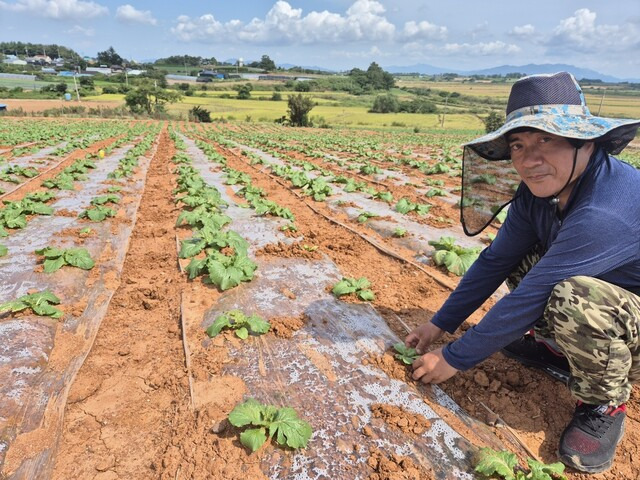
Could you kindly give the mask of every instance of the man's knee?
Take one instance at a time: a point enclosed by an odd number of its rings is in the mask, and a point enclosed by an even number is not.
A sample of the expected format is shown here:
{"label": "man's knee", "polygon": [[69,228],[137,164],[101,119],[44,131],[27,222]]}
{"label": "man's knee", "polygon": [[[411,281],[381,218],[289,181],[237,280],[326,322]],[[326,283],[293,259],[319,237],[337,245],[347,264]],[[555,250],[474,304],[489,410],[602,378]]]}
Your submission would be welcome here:
{"label": "man's knee", "polygon": [[552,290],[550,297],[549,299],[564,300],[570,303],[575,303],[577,297],[588,298],[594,287],[594,279],[591,277],[581,275],[570,277],[556,284]]}

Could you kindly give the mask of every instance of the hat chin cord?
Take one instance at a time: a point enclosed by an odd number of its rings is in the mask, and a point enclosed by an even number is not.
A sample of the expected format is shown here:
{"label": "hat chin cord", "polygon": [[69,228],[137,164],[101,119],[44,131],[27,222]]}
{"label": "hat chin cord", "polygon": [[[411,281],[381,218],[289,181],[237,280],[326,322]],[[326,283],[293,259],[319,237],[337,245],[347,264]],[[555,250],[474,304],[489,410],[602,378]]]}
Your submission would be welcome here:
{"label": "hat chin cord", "polygon": [[572,165],[572,169],[568,179],[564,186],[555,194],[550,198],[549,203],[552,206],[557,207],[560,201],[558,197],[570,184],[572,181],[573,174],[574,174],[577,162],[577,156],[578,152],[582,145],[573,147],[575,148]]}

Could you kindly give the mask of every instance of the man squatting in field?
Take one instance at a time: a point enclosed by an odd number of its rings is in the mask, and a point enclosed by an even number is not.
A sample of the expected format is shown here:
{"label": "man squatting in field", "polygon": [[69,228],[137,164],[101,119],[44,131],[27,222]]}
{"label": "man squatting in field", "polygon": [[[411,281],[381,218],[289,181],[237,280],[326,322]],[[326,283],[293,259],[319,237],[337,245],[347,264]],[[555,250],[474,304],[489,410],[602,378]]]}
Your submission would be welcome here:
{"label": "man squatting in field", "polygon": [[[611,468],[617,445],[623,436],[627,402],[634,382],[640,378],[640,171],[612,157],[624,149],[636,134],[640,121],[602,118],[590,114],[580,87],[571,74],[563,72],[552,75],[536,75],[522,78],[513,85],[508,101],[506,122],[501,128],[465,145],[463,160],[463,184],[462,219],[466,234],[470,233],[465,222],[465,175],[484,162],[510,159],[521,180],[512,198],[506,219],[492,244],[485,249],[438,312],[406,337],[405,343],[422,353],[446,332],[453,333],[505,280],[511,292],[500,299],[478,324],[450,344],[423,354],[413,365],[413,377],[425,383],[441,383],[460,371],[469,369],[497,351],[565,380],[577,403],[573,417],[560,438],[558,454],[561,461],[577,470],[594,473]],[[490,215],[472,234],[479,233],[492,219]]]}

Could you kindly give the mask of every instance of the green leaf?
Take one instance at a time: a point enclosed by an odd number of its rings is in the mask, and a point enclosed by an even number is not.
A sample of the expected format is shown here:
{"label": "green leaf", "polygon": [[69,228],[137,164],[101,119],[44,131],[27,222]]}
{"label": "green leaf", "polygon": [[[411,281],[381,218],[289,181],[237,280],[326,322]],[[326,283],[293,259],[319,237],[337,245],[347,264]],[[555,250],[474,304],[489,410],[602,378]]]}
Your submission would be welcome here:
{"label": "green leaf", "polygon": [[447,236],[442,236],[439,240],[435,241],[428,241],[428,244],[432,246],[437,250],[452,250],[454,246],[456,241],[455,237]]}
{"label": "green leaf", "polygon": [[201,252],[206,246],[206,242],[199,238],[195,237],[185,240],[181,241],[181,246],[179,254],[179,258],[185,259],[193,257]]}
{"label": "green leaf", "polygon": [[238,255],[235,259],[233,264],[236,268],[240,269],[243,273],[242,281],[248,281],[252,279],[255,271],[257,268],[257,264],[247,257]]}
{"label": "green leaf", "polygon": [[344,278],[332,288],[332,293],[338,297],[352,293],[356,292],[356,289],[351,283],[348,279]]}
{"label": "green leaf", "polygon": [[231,322],[228,316],[223,314],[217,317],[214,322],[206,331],[206,332],[209,337],[213,337],[219,334],[221,330],[225,327],[231,327]]}
{"label": "green leaf", "polygon": [[243,339],[243,340],[247,338],[249,333],[247,329],[248,328],[242,327],[240,328],[238,328],[235,332],[238,338]]}
{"label": "green leaf", "polygon": [[398,341],[393,347],[396,352],[395,358],[400,360],[407,365],[411,365],[419,356],[415,348],[408,347],[403,343]]}
{"label": "green leaf", "polygon": [[529,458],[527,461],[530,471],[529,475],[525,478],[533,480],[565,480],[568,478],[564,475],[565,465],[559,462],[547,465],[534,459]]}
{"label": "green leaf", "polygon": [[260,317],[256,315],[252,315],[248,317],[247,316],[246,321],[250,328],[253,333],[262,334],[267,333],[270,329],[271,326],[269,322],[266,321]]}
{"label": "green leaf", "polygon": [[361,300],[366,301],[374,301],[375,299],[375,295],[371,290],[367,289],[366,290],[362,290],[357,293],[357,295]]}
{"label": "green leaf", "polygon": [[32,310],[38,315],[45,316],[49,316],[53,318],[60,318],[63,316],[63,312],[57,309],[48,303],[44,302],[31,305]]}
{"label": "green leaf", "polygon": [[517,458],[515,454],[505,451],[496,451],[489,448],[481,448],[479,452],[479,461],[475,468],[475,471],[486,476],[491,476],[495,474],[501,475],[506,480],[514,480],[515,476],[513,472],[515,467],[517,464]]}
{"label": "green leaf", "polygon": [[267,440],[266,431],[264,427],[259,428],[251,429],[246,430],[240,434],[240,440],[243,445],[248,448],[253,452],[259,449]]}
{"label": "green leaf", "polygon": [[405,214],[412,210],[412,206],[410,202],[405,198],[403,198],[396,204],[395,209],[396,211],[402,214]]}
{"label": "green leaf", "polygon": [[272,438],[276,432],[276,441],[281,445],[286,445],[292,448],[297,448],[306,447],[309,440],[312,434],[312,427],[305,421],[300,419],[294,409],[289,407],[283,407],[278,410],[272,422],[269,426],[269,434]]}
{"label": "green leaf", "polygon": [[116,212],[112,209],[108,207],[101,206],[97,206],[86,210],[79,216],[86,218],[88,218],[93,221],[104,221],[107,217],[111,217],[115,216]]}
{"label": "green leaf", "polygon": [[36,254],[45,256],[46,258],[53,259],[57,258],[63,255],[64,251],[55,247],[53,247],[47,246],[47,247],[40,249],[36,250],[35,252]]}
{"label": "green leaf", "polygon": [[28,303],[32,304],[36,304],[48,302],[58,305],[60,303],[60,299],[54,294],[48,290],[43,290],[45,291],[38,292],[28,295],[22,298],[28,298]]}
{"label": "green leaf", "polygon": [[250,398],[243,403],[236,406],[229,415],[228,420],[233,426],[240,427],[252,424],[258,426],[263,425],[262,418],[263,405],[253,398]]}
{"label": "green leaf", "polygon": [[0,257],[6,256],[8,253],[8,248],[4,245],[0,245]]}
{"label": "green leaf", "polygon": [[198,276],[205,270],[207,261],[206,259],[200,259],[192,258],[191,261],[185,269],[185,270],[188,275],[189,280],[193,280]]}
{"label": "green leaf", "polygon": [[44,264],[44,273],[51,273],[56,271],[66,264],[65,260],[63,256],[60,256],[56,258],[49,258],[45,259]]}
{"label": "green leaf", "polygon": [[109,195],[104,195],[96,197],[91,200],[91,205],[103,205],[107,203],[119,203],[120,199],[121,198],[117,195],[113,194],[107,194]]}
{"label": "green leaf", "polygon": [[70,265],[85,270],[89,270],[93,268],[95,264],[87,250],[83,248],[69,248],[64,253],[64,260]]}
{"label": "green leaf", "polygon": [[352,280],[352,284],[357,290],[366,289],[370,287],[371,285],[370,281],[365,277],[362,277],[356,280]]}
{"label": "green leaf", "polygon": [[7,302],[0,304],[0,312],[9,311],[15,313],[24,310],[30,306],[24,302],[22,298],[15,300]]}

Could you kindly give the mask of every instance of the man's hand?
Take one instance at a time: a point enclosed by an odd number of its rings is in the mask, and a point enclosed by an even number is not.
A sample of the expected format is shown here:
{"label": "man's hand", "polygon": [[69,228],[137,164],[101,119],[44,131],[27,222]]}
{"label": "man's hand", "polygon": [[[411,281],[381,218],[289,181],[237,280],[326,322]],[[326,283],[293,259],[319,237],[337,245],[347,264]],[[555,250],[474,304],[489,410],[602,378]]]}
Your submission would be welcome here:
{"label": "man's hand", "polygon": [[405,345],[416,349],[419,354],[426,352],[428,347],[443,336],[444,331],[430,322],[428,322],[414,329],[405,339]]}
{"label": "man's hand", "polygon": [[440,348],[427,353],[416,359],[412,365],[413,371],[412,378],[426,384],[437,384],[447,380],[459,371],[448,364],[443,357],[441,348]]}

